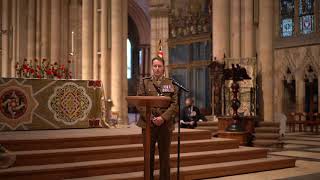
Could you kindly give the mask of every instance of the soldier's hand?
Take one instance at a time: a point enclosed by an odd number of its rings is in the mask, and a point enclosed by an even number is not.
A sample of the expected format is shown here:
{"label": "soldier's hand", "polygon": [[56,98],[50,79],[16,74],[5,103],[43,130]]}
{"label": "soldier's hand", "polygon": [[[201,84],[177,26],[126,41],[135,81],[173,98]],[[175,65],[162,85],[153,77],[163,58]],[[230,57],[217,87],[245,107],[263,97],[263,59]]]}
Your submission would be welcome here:
{"label": "soldier's hand", "polygon": [[156,126],[160,126],[164,123],[164,119],[160,116],[158,117],[154,117],[152,121],[153,121],[153,122]]}

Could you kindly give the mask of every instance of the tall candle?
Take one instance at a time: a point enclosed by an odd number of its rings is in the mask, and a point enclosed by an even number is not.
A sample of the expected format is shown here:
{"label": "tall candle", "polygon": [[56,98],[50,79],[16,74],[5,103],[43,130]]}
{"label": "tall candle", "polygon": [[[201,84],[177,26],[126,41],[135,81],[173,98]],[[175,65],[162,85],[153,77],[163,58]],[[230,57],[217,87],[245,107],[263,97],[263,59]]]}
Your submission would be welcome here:
{"label": "tall candle", "polygon": [[71,53],[74,53],[74,31],[72,31],[71,38]]}

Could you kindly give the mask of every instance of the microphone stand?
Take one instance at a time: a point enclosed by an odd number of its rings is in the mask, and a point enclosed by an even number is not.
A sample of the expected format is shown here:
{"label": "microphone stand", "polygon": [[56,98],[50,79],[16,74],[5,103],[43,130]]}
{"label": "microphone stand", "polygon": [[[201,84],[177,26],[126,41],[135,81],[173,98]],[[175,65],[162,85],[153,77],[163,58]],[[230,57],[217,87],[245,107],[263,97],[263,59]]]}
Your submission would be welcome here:
{"label": "microphone stand", "polygon": [[189,92],[191,91],[187,89],[175,80],[176,79],[171,78],[173,84],[177,86],[178,88],[178,113],[179,111],[178,116],[178,137],[177,154],[177,180],[181,179],[180,178],[180,100],[181,90],[186,91],[184,92]]}

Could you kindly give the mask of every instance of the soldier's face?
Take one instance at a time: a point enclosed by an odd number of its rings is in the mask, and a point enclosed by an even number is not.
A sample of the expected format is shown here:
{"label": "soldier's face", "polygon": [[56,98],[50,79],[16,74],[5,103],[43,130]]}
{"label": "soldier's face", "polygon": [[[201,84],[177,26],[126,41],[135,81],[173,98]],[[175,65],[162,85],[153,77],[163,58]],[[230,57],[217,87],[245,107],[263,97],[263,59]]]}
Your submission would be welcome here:
{"label": "soldier's face", "polygon": [[163,61],[155,60],[154,60],[152,64],[152,68],[154,76],[159,77],[163,75],[164,73],[164,66],[162,62]]}
{"label": "soldier's face", "polygon": [[187,106],[191,106],[192,104],[192,100],[188,98],[188,99],[185,100],[186,107]]}

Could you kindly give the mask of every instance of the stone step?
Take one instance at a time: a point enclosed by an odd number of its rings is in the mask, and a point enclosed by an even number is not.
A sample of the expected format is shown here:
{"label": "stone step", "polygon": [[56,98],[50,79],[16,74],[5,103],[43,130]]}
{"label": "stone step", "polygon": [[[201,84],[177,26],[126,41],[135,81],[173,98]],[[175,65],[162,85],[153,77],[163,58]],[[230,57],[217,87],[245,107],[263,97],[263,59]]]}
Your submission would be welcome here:
{"label": "stone step", "polygon": [[256,139],[279,139],[280,137],[281,136],[277,133],[255,133],[254,135]]}
{"label": "stone step", "polygon": [[[272,157],[258,159],[239,161],[218,163],[212,164],[200,165],[188,166],[180,168],[180,179],[187,180],[200,179],[211,178],[241,174],[248,173],[258,172],[262,171],[280,169],[284,168],[295,167],[295,159],[291,158],[271,156]],[[73,180],[143,180],[143,170],[138,172],[134,172],[119,174],[114,174],[101,176],[97,176],[82,178],[77,178]],[[177,179],[177,173],[176,168],[171,168],[171,179]],[[159,172],[157,169],[155,172],[155,179],[159,179]]]}
{"label": "stone step", "polygon": [[207,130],[213,132],[217,132],[218,131],[218,127],[216,126],[199,126],[195,129],[203,130]]}
{"label": "stone step", "polygon": [[256,127],[255,130],[256,133],[279,133],[280,129],[281,128],[271,127]]}
{"label": "stone step", "polygon": [[[136,157],[143,156],[143,144],[129,144],[127,145],[104,146],[92,147],[73,148],[61,149],[41,150],[21,151],[13,152],[17,157],[15,164],[15,166],[40,165],[49,164],[67,163],[85,161],[101,160],[114,159]],[[217,138],[210,139],[199,140],[185,141],[181,141],[181,149],[180,149],[182,153],[189,152],[195,152],[208,151],[228,149],[234,149],[239,147],[238,141],[229,139]],[[177,141],[173,141],[171,147],[171,153],[174,154],[177,152]]]}
{"label": "stone step", "polygon": [[198,127],[207,126],[218,126],[218,122],[216,121],[201,121],[203,122],[199,122],[197,123]]}
{"label": "stone step", "polygon": [[213,121],[214,120],[214,116],[210,115],[206,116],[205,116],[208,121]]}
{"label": "stone step", "polygon": [[279,128],[280,126],[280,122],[270,122],[260,121],[258,126],[261,127],[275,127]]}
{"label": "stone step", "polygon": [[[49,177],[54,177],[54,179],[76,178],[103,175],[125,173],[140,171],[143,171],[144,162],[143,157],[134,157],[130,158],[126,158],[92,161],[87,161],[72,163],[68,163],[44,165],[23,166],[17,167],[13,167],[6,169],[0,169],[0,177],[7,180],[14,179],[46,179]],[[267,158],[267,149],[247,147],[241,147],[237,149],[232,149],[212,151],[208,151],[185,153],[181,153],[181,167],[189,166],[202,165],[205,167],[208,164],[220,163],[225,162],[264,158]],[[176,153],[170,157],[172,167],[176,166]],[[156,160],[155,169],[158,169],[158,156],[156,156]],[[202,174],[200,170],[197,174]]]}
{"label": "stone step", "polygon": [[[133,144],[138,144],[142,143],[142,137],[140,128],[128,128],[124,131],[123,129],[108,129],[96,128],[94,129],[77,129],[59,130],[37,131],[29,131],[25,132],[21,131],[7,132],[1,132],[0,140],[0,144],[6,148],[11,151],[19,151],[42,150],[54,149],[75,148],[85,147],[106,146],[120,145]],[[212,135],[210,131],[199,130],[181,129],[181,140],[184,141],[196,140],[211,139]],[[173,133],[173,141],[177,141],[177,129]]]}
{"label": "stone step", "polygon": [[279,140],[268,140],[262,139],[264,140],[257,139],[259,140],[254,140],[253,143],[254,146],[257,147],[282,147],[284,143],[283,141]]}

